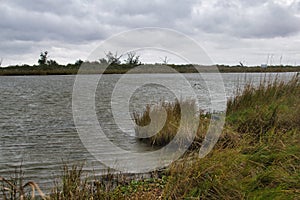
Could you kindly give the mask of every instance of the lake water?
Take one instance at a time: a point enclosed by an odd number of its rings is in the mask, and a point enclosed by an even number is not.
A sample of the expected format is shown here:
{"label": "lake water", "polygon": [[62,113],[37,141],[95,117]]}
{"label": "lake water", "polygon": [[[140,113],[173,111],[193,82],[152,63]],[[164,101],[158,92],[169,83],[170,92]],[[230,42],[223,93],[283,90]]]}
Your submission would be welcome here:
{"label": "lake water", "polygon": [[[95,173],[100,173],[105,167],[91,156],[82,143],[79,137],[74,124],[72,110],[72,95],[75,76],[12,76],[10,77],[0,77],[0,176],[7,177],[14,174],[15,168],[21,165],[24,172],[25,180],[33,180],[43,187],[51,187],[55,178],[61,174],[62,163],[77,163],[83,161],[85,162],[85,170]],[[96,111],[99,122],[107,137],[116,144],[122,148],[127,149],[135,149],[149,151],[147,146],[137,143],[134,137],[134,133],[130,134],[123,134],[114,122],[110,108],[112,91],[116,83],[122,75],[103,75],[98,85],[96,95]],[[152,104],[161,100],[171,101],[175,98],[174,94],[165,87],[154,84],[140,87],[130,98],[129,112],[141,112],[146,104]],[[248,81],[258,84],[263,77],[275,77],[276,74],[266,74],[253,73],[249,74],[241,73],[233,74],[222,74],[227,97],[233,96],[237,86],[241,87]],[[219,111],[225,109],[221,106],[225,103],[220,100],[220,107],[211,108],[209,93],[214,93],[214,90],[208,92],[204,82],[198,74],[183,74],[197,95],[200,108],[207,111],[217,110]],[[178,91],[184,98],[185,92],[180,83],[173,74],[132,74],[131,80],[136,79],[136,81],[128,82],[122,85],[126,88],[140,80],[149,79],[159,77],[164,80],[171,80]],[[210,74],[208,79],[217,89],[220,83],[215,81],[215,74]],[[280,79],[288,80],[294,73],[282,73],[278,75]],[[121,112],[116,114],[121,116],[125,114]],[[88,75],[94,77],[98,75]],[[124,120],[132,120],[129,118]]]}

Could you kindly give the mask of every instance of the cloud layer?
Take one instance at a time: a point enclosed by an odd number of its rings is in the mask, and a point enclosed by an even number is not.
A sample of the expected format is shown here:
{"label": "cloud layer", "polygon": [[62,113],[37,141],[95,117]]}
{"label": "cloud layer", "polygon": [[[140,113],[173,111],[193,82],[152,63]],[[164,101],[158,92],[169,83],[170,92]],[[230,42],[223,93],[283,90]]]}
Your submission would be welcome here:
{"label": "cloud layer", "polygon": [[28,0],[24,1],[18,0],[2,0],[0,6],[0,58],[4,58],[3,65],[26,63],[35,63],[40,51],[48,49],[52,57],[63,63],[72,62],[79,58],[84,59],[100,42],[116,33],[134,28],[149,27],[157,27],[170,28],[185,33],[199,42],[213,58],[216,62],[232,64],[244,58],[251,64],[257,62],[257,56],[262,58],[271,53],[278,56],[283,54],[290,57],[295,56],[294,60],[289,62],[300,62],[295,57],[299,57],[300,30],[300,0],[293,0],[205,0],[199,1],[193,0],[181,1],[167,0],[163,1],[157,0],[150,1],[108,0],[97,1],[93,0],[46,0],[40,1]]}

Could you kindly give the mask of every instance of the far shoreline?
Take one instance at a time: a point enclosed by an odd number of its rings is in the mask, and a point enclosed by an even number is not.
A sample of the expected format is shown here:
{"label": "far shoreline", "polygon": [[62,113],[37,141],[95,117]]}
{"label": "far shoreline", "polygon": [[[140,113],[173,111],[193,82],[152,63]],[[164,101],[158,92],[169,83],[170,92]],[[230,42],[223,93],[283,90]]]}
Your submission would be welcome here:
{"label": "far shoreline", "polygon": [[293,72],[300,72],[300,66],[268,66],[267,68],[263,68],[259,66],[253,66],[249,67],[241,66],[213,65],[215,66],[186,65],[165,64],[146,65],[142,64],[138,65],[144,67],[144,69],[137,71],[132,72],[131,70],[138,66],[137,65],[122,64],[105,66],[100,64],[90,63],[83,69],[79,67],[82,66],[77,64],[59,65],[28,65],[14,66],[4,67],[0,68],[0,76],[12,76],[47,75],[66,75],[89,74],[123,74],[127,73],[136,74],[160,73],[158,74],[167,73],[171,73],[173,72],[161,70],[160,66],[167,66],[175,69],[175,72],[182,73],[270,73]]}

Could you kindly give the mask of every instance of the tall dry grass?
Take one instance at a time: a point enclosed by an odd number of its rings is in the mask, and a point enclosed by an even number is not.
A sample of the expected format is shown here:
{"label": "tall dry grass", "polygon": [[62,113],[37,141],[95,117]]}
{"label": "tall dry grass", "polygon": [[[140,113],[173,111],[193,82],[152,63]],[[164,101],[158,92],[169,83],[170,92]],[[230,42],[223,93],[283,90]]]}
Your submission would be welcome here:
{"label": "tall dry grass", "polygon": [[228,125],[234,127],[236,131],[243,134],[244,133],[252,134],[253,136],[258,138],[262,135],[273,129],[287,131],[296,128],[300,128],[300,78],[298,74],[294,76],[287,82],[276,79],[273,81],[266,81],[266,79],[262,80],[258,87],[249,84],[242,90],[238,91],[237,96],[233,98],[229,99],[227,109],[227,119]]}
{"label": "tall dry grass", "polygon": [[[1,194],[0,195],[1,199],[7,200],[9,199],[13,200],[17,199],[21,200],[30,199],[35,199],[37,195],[39,198],[44,200],[48,198],[46,196],[40,188],[35,182],[31,181],[24,183],[23,173],[22,171],[22,167],[19,167],[21,168],[15,170],[15,173],[13,177],[5,178],[1,176],[0,177],[0,190]],[[38,195],[35,194],[38,193]]]}
{"label": "tall dry grass", "polygon": [[[196,105],[195,100],[188,99],[186,100],[176,100],[173,102],[161,102],[159,106],[152,107],[149,105],[147,105],[143,113],[133,113],[133,118],[138,126],[135,128],[136,135],[139,141],[146,143],[153,146],[163,146],[167,145],[170,141],[174,139],[175,135],[180,131],[182,131],[185,133],[175,141],[178,145],[193,141],[192,147],[194,148],[200,144],[204,137],[209,124],[210,114],[206,114],[201,110],[198,109]],[[147,129],[142,128],[144,127],[151,124],[151,128]],[[182,117],[182,111],[189,114],[185,115],[185,117]],[[160,130],[160,123],[165,122],[162,128]],[[161,115],[164,111],[167,115]],[[155,130],[159,130],[156,134]],[[199,125],[196,127],[194,126]]]}

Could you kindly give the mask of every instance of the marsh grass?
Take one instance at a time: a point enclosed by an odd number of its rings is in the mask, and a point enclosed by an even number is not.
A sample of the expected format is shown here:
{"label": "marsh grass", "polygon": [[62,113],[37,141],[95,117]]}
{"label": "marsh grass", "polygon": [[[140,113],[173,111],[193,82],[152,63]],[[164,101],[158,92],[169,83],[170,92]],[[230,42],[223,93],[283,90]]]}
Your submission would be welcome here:
{"label": "marsh grass", "polygon": [[1,191],[0,197],[5,200],[12,199],[18,199],[22,200],[29,199],[35,199],[36,195],[36,191],[41,199],[46,199],[46,198],[45,194],[44,194],[36,183],[32,181],[29,181],[25,183],[23,183],[24,178],[23,177],[22,167],[19,167],[21,168],[15,170],[14,176],[7,179],[1,176],[0,177],[0,193]]}
{"label": "marsh grass", "polygon": [[296,128],[300,128],[300,79],[299,75],[295,75],[290,81],[286,82],[276,79],[272,81],[266,81],[266,79],[262,80],[259,86],[255,87],[249,84],[242,90],[237,91],[236,97],[229,99],[227,107],[227,123],[240,133],[245,133],[250,134],[258,139],[259,139],[261,135],[266,133],[272,129],[286,131]]}
{"label": "marsh grass", "polygon": [[299,130],[296,130],[274,135],[274,132],[264,135],[261,142],[253,143],[253,138],[245,134],[240,143],[233,148],[216,147],[209,156],[201,159],[197,155],[183,158],[183,160],[175,162],[170,166],[170,171],[169,180],[166,185],[163,194],[164,198],[169,199],[195,198],[200,199],[293,199],[297,199],[300,194],[299,174],[300,170],[300,160],[299,156],[300,151],[299,142]]}
{"label": "marsh grass", "polygon": [[[170,141],[174,139],[175,136],[180,130],[185,133],[175,141],[179,145],[184,144],[189,141],[193,141],[192,147],[194,148],[204,139],[205,131],[208,127],[208,125],[210,114],[205,114],[202,110],[198,110],[195,101],[196,100],[188,99],[186,100],[176,100],[173,102],[169,102],[161,101],[159,105],[151,107],[150,105],[147,105],[143,113],[133,113],[133,119],[137,125],[135,130],[138,140],[142,142],[146,143],[152,146],[158,146],[158,147],[167,145]],[[150,125],[150,123],[152,128],[148,128],[144,129],[143,127]],[[164,122],[164,126],[160,129],[160,123]],[[189,113],[182,117],[182,112]],[[166,115],[160,114],[164,112],[166,113]],[[158,130],[157,134],[154,130]],[[148,135],[151,137],[144,137]],[[199,120],[202,122],[199,124]],[[194,134],[195,138],[192,138]],[[200,125],[196,127],[196,125]]]}
{"label": "marsh grass", "polygon": [[[197,108],[195,100],[187,99],[185,100],[176,100],[173,102],[166,102],[162,101],[159,106],[155,106],[154,109],[149,105],[147,105],[145,110],[141,113],[133,113],[133,119],[137,125],[135,130],[138,140],[142,142],[150,145],[154,147],[161,147],[167,145],[170,141],[174,139],[175,135],[178,134],[180,123],[182,129],[184,133],[182,136],[177,138],[177,141],[173,141],[180,147],[188,142],[191,143],[188,152],[195,150],[200,148],[210,124],[212,116],[212,113],[206,113],[202,110]],[[226,129],[220,138],[218,145],[223,146],[234,146],[238,143],[239,137],[235,132]],[[181,119],[181,110],[184,110],[185,112],[194,113],[193,115],[188,115],[189,117],[185,119]],[[159,129],[160,123],[164,121],[164,117],[159,114],[163,112],[164,109],[167,113],[165,122],[163,128]],[[153,129],[144,129],[139,127],[148,126],[151,122],[155,130],[159,130],[155,135],[152,134],[154,133]],[[148,133],[151,137],[144,137]],[[143,137],[139,137],[142,135]]]}
{"label": "marsh grass", "polygon": [[60,182],[56,183],[55,187],[50,194],[48,198],[57,200],[90,199],[119,199],[124,198],[124,192],[119,189],[122,185],[124,187],[130,183],[130,181],[134,179],[134,177],[130,177],[120,173],[113,173],[108,169],[103,175],[97,176],[85,173],[84,173],[82,164],[80,165],[77,164],[69,166],[66,164],[64,164],[63,171]]}
{"label": "marsh grass", "polygon": [[181,160],[173,163],[170,168],[170,173],[169,180],[165,187],[163,194],[164,198],[169,199],[194,198],[201,199],[297,199],[300,195],[300,131],[299,123],[300,115],[299,109],[300,103],[300,91],[299,76],[297,75],[287,82],[277,80],[271,81],[262,80],[260,86],[246,85],[244,89],[239,91],[236,96],[228,101],[227,119],[226,124],[220,139],[212,152],[205,158],[199,159],[197,154],[187,157],[185,157]]}
{"label": "marsh grass", "polygon": [[[224,130],[220,138],[218,145],[228,146],[234,146],[239,140],[241,134],[251,135],[251,137],[256,138],[255,142],[260,139],[262,135],[274,129],[277,130],[287,131],[293,128],[300,128],[300,86],[299,75],[296,75],[287,82],[281,81],[277,78],[274,80],[263,78],[258,86],[249,83],[245,85],[243,89],[239,88],[236,92],[235,97],[228,100],[227,106],[226,121],[227,125]],[[178,128],[181,121],[181,105],[186,112],[197,113],[197,122],[192,116],[188,119],[182,122],[186,134],[184,135],[185,139],[189,140],[194,124],[199,124],[195,134],[196,136],[190,148],[192,150],[200,147],[211,120],[211,114],[198,110],[194,100],[177,100],[173,102],[161,102],[159,106],[152,109],[151,105],[147,105],[143,113],[133,113],[133,118],[137,125],[136,130],[136,135],[141,141],[153,146],[164,146],[170,142],[178,132]],[[152,129],[144,129],[140,128],[148,125],[151,123],[157,130],[164,117],[160,116],[164,109],[167,113],[165,123],[162,129],[157,133],[153,135]],[[139,138],[140,135],[148,135],[152,136],[146,137]],[[184,138],[180,138],[181,142],[183,143]]]}

